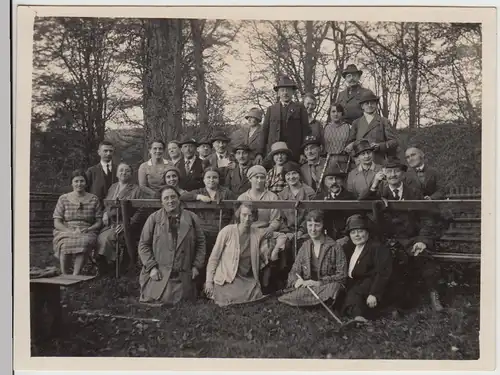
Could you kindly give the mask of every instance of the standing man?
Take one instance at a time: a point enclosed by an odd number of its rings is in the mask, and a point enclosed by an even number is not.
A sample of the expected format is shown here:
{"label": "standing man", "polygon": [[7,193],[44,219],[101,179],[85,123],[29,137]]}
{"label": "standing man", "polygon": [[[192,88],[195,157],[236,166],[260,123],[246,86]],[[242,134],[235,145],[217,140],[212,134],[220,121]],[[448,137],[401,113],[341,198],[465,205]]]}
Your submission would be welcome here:
{"label": "standing man", "polygon": [[261,147],[258,149],[269,153],[271,149],[271,145],[280,141],[285,142],[292,153],[292,160],[298,162],[300,158],[302,141],[311,133],[307,111],[303,104],[291,101],[297,86],[288,76],[282,76],[274,89],[279,95],[279,102],[267,108],[262,129]]}
{"label": "standing man", "polygon": [[88,184],[88,192],[97,196],[102,201],[106,196],[109,188],[113,183],[117,182],[117,166],[112,161],[114,153],[114,146],[111,142],[103,140],[99,143],[98,152],[100,159],[99,163],[89,168],[86,173]]}
{"label": "standing man", "polygon": [[198,144],[194,138],[185,138],[180,144],[183,157],[179,163],[180,178],[179,185],[182,190],[190,191],[204,187],[203,178],[203,169],[202,160],[195,155]]}
{"label": "standing man", "polygon": [[361,86],[359,82],[363,72],[357,68],[355,64],[349,64],[346,69],[342,73],[342,77],[344,78],[347,88],[340,92],[336,100],[332,99],[332,103],[341,104],[345,111],[344,116],[344,121],[350,124],[355,120],[363,115],[363,112],[361,107],[360,100],[362,94],[371,91]]}

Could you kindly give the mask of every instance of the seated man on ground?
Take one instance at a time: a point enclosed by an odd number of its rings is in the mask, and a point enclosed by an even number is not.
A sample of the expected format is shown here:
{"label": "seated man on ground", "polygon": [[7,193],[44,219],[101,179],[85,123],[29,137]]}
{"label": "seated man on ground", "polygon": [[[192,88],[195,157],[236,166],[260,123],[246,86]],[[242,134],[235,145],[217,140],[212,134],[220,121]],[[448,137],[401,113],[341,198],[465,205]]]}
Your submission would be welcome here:
{"label": "seated man on ground", "polygon": [[294,287],[294,290],[279,297],[279,301],[294,306],[310,306],[320,304],[319,302],[307,287],[311,287],[323,302],[328,301],[332,306],[335,302],[338,294],[340,290],[344,289],[347,275],[347,264],[344,252],[342,246],[331,238],[324,234],[323,225],[323,212],[316,210],[309,212],[306,218],[307,231],[309,238],[301,247],[288,277],[288,287]]}
{"label": "seated man on ground", "polygon": [[257,219],[258,212],[248,203],[242,203],[235,214],[237,224],[231,224],[223,228],[217,237],[217,240],[207,265],[205,292],[208,297],[213,299],[218,306],[223,306],[256,301],[264,297],[260,282],[260,273],[263,267],[270,261],[278,259],[278,255],[285,245],[286,237],[282,234],[276,232],[272,234],[275,240],[273,248],[269,247],[270,242],[265,239],[266,231],[260,228],[252,227],[252,222]]}

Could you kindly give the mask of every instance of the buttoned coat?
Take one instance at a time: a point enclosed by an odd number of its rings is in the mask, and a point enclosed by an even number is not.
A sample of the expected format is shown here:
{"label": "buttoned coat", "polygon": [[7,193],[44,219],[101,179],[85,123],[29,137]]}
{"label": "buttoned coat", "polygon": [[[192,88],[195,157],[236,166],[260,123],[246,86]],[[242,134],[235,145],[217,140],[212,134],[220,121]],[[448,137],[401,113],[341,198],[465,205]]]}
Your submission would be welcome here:
{"label": "buttoned coat", "polygon": [[353,122],[349,133],[348,144],[361,139],[367,139],[370,143],[374,143],[379,146],[379,150],[374,151],[374,162],[378,164],[383,164],[386,155],[389,156],[397,156],[398,146],[398,141],[396,135],[393,130],[388,119],[382,117],[378,114],[375,114],[369,125],[364,115]]}
{"label": "buttoned coat", "polygon": [[185,163],[184,159],[180,160],[177,165],[176,165],[180,172],[179,187],[187,191],[190,191],[204,187],[203,178],[203,170],[204,170],[202,161],[199,157],[195,157],[189,172],[186,172]]}
{"label": "buttoned coat", "polygon": [[[182,300],[194,296],[194,284],[192,280],[192,268],[202,269],[204,265],[206,248],[205,237],[200,225],[200,221],[197,215],[187,210],[181,210],[178,229],[177,245],[174,249],[169,226],[169,221],[165,209],[161,209],[150,215],[145,224],[140,238],[138,250],[140,259],[143,266],[139,278],[140,286],[140,301],[156,301],[171,302],[163,300],[170,297],[164,295],[168,285],[174,265],[178,255],[183,253],[179,270],[175,270],[179,275],[182,292]],[[157,266],[162,276],[160,281],[151,280],[150,271]]]}
{"label": "buttoned coat", "polygon": [[342,105],[345,111],[344,116],[344,121],[351,124],[357,119],[363,115],[363,111],[359,102],[363,94],[367,94],[371,93],[371,90],[365,88],[360,85],[357,85],[351,88],[347,88],[339,93],[337,99],[332,101],[333,103],[337,103]]}
{"label": "buttoned coat", "polygon": [[[314,185],[310,167],[308,163],[306,161],[306,163],[302,165],[300,169],[303,182],[307,185],[311,187],[315,186]],[[325,164],[326,160],[325,158],[321,157],[319,161],[318,173],[322,174],[321,173]],[[321,184],[321,180],[317,183]],[[319,179],[322,176],[318,176]]]}
{"label": "buttoned coat", "polygon": [[[347,218],[352,215],[359,213],[354,211],[332,210],[325,210],[324,215],[324,227],[326,230],[328,235],[334,239],[338,239],[345,236],[344,230],[346,223]],[[342,201],[357,200],[357,198],[354,194],[343,188],[341,192],[334,199],[329,192],[320,192],[315,196],[314,200],[334,201],[335,200]]]}
{"label": "buttoned coat", "polygon": [[421,181],[418,176],[416,169],[411,168],[406,172],[406,176],[412,179],[422,192],[424,196],[429,196],[433,200],[441,200],[445,198],[444,188],[441,182],[441,179],[438,172],[434,168],[424,165],[423,172],[424,179]]}
{"label": "buttoned coat", "polygon": [[365,192],[369,189],[377,172],[379,172],[382,168],[380,165],[373,163],[368,171],[364,172],[362,169],[361,165],[356,166],[354,169],[349,172],[347,180],[347,189],[355,195],[357,199]]}
{"label": "buttoned coat", "polygon": [[111,185],[118,182],[117,175],[117,165],[114,161],[112,164],[111,177],[111,183],[107,186],[106,180],[106,176],[101,163],[99,163],[91,167],[86,171],[87,183],[87,191],[92,194],[96,195],[100,199],[101,203],[104,200]]}
{"label": "buttoned coat", "polygon": [[225,178],[224,185],[226,187],[238,196],[249,190],[251,188],[251,184],[246,175],[242,176],[238,163],[235,168],[228,171]]}
{"label": "buttoned coat", "polygon": [[311,129],[309,125],[309,121],[306,109],[301,103],[293,102],[289,103],[285,122],[285,128],[281,130],[281,104],[277,103],[267,108],[262,127],[262,134],[260,150],[264,150],[269,154],[272,144],[279,141],[283,141],[287,143],[288,148],[292,151],[293,159],[298,162],[300,156],[302,143],[306,136],[311,134]]}

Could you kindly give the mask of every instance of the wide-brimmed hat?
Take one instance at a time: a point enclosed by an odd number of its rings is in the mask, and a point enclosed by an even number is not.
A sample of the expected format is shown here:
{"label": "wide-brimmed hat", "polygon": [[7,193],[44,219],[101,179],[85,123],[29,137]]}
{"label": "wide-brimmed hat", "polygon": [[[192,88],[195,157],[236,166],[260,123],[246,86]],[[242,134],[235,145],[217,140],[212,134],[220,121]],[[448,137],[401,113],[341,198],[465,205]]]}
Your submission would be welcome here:
{"label": "wide-brimmed hat", "polygon": [[211,136],[211,141],[212,143],[218,140],[219,141],[223,141],[229,143],[230,141],[230,140],[225,133],[221,131],[216,131],[212,137]]}
{"label": "wide-brimmed hat", "polygon": [[321,140],[317,137],[313,135],[310,135],[306,137],[301,147],[301,149],[304,149],[307,145],[314,144],[320,146],[321,146]]}
{"label": "wide-brimmed hat", "polygon": [[298,163],[291,161],[289,161],[283,165],[283,175],[285,175],[290,172],[296,172],[300,174],[301,174],[301,167]]}
{"label": "wide-brimmed hat", "polygon": [[245,117],[245,119],[247,119],[251,117],[256,118],[259,122],[261,121],[263,116],[262,111],[258,108],[251,108]]}
{"label": "wide-brimmed hat", "polygon": [[376,95],[371,91],[366,91],[361,94],[359,101],[360,104],[371,101],[379,101],[379,97]]}
{"label": "wide-brimmed hat", "polygon": [[208,137],[204,137],[198,142],[198,146],[200,146],[205,144],[210,146],[210,147],[212,146],[212,142],[211,141]]}
{"label": "wide-brimmed hat", "polygon": [[370,220],[365,216],[358,214],[356,214],[349,217],[346,222],[345,230],[346,234],[355,229],[364,229],[369,231],[372,229],[371,226]]}
{"label": "wide-brimmed hat", "polygon": [[180,147],[181,146],[185,144],[195,144],[193,145],[198,146],[198,143],[194,138],[190,137],[186,137],[184,138],[179,143]]}
{"label": "wide-brimmed hat", "polygon": [[241,150],[245,151],[250,152],[252,151],[248,144],[241,143],[232,148],[235,153],[237,150]]}
{"label": "wide-brimmed hat", "polygon": [[323,175],[323,179],[328,176],[342,177],[343,178],[347,177],[348,173],[342,170],[341,170],[339,166],[334,164],[335,165],[329,165],[325,171],[325,172]]}
{"label": "wide-brimmed hat", "polygon": [[346,68],[342,73],[342,77],[344,77],[348,74],[350,73],[353,74],[357,73],[361,76],[363,72],[357,68],[355,64],[348,64]]}
{"label": "wide-brimmed hat", "polygon": [[274,91],[278,91],[279,88],[283,87],[287,87],[291,88],[295,90],[298,88],[296,84],[287,76],[282,76],[274,87]]}
{"label": "wide-brimmed hat", "polygon": [[373,151],[374,149],[373,147],[367,139],[361,139],[359,140],[353,144],[353,155],[356,156],[357,156],[363,152],[369,150],[369,151]]}
{"label": "wide-brimmed hat", "polygon": [[259,165],[255,165],[248,169],[247,174],[247,178],[250,179],[254,176],[260,174],[264,175],[265,176],[267,175],[267,171],[266,170],[263,166]]}
{"label": "wide-brimmed hat", "polygon": [[384,162],[383,167],[386,168],[399,168],[405,172],[407,171],[407,165],[400,161],[400,159],[396,157],[390,157]]}
{"label": "wide-brimmed hat", "polygon": [[276,142],[271,145],[271,150],[267,157],[271,160],[275,154],[278,153],[284,153],[288,155],[288,157],[292,157],[292,152],[288,147],[286,143],[287,142],[278,141],[280,142]]}

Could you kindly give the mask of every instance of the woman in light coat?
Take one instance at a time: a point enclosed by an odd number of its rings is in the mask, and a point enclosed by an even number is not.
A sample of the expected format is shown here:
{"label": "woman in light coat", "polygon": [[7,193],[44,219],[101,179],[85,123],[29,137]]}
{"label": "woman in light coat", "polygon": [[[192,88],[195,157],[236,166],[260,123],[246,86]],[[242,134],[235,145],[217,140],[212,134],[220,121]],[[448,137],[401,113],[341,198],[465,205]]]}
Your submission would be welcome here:
{"label": "woman in light coat", "polygon": [[228,225],[220,232],[207,265],[207,270],[205,290],[206,295],[211,298],[220,306],[245,303],[255,301],[263,298],[260,282],[260,271],[268,262],[278,259],[279,251],[285,247],[286,235],[277,232],[272,235],[276,240],[274,248],[269,247],[270,242],[265,239],[265,230],[260,228],[252,227],[252,222],[256,220],[258,214],[256,209],[252,208],[251,203],[243,203],[236,212],[237,224]]}
{"label": "woman in light coat", "polygon": [[167,186],[161,192],[162,208],[151,215],[147,220],[142,232],[139,244],[139,254],[143,267],[139,278],[140,288],[140,301],[172,304],[176,304],[182,300],[191,299],[196,296],[194,282],[203,266],[205,258],[205,239],[198,216],[191,212],[180,207],[180,193],[175,187]]}

